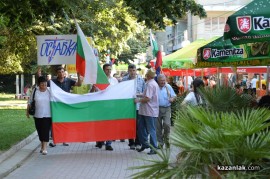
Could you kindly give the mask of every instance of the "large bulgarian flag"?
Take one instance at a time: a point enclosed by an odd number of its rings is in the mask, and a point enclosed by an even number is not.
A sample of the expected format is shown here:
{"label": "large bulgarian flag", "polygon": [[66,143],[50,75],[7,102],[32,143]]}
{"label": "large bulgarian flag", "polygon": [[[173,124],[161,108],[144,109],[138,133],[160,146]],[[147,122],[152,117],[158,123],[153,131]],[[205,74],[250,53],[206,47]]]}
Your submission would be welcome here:
{"label": "large bulgarian flag", "polygon": [[136,134],[136,107],[134,102],[135,86],[134,80],[131,80],[123,82],[116,85],[111,85],[105,90],[81,95],[68,93],[64,91],[51,81],[51,101],[52,119],[53,139],[55,143],[70,142],[81,142],[100,141],[135,138]]}
{"label": "large bulgarian flag", "polygon": [[84,83],[87,84],[93,84],[97,87],[102,90],[106,88],[109,84],[108,79],[100,66],[92,48],[88,42],[84,34],[78,24],[76,22],[77,30],[77,43],[76,64],[76,69],[84,78]]}

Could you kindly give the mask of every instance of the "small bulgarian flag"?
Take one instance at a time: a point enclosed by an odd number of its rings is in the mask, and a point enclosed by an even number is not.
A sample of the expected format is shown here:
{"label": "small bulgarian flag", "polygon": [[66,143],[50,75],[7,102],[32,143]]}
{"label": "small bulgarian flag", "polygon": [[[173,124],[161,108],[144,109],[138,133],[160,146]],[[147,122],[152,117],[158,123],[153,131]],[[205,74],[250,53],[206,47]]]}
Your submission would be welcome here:
{"label": "small bulgarian flag", "polygon": [[134,102],[135,86],[135,80],[130,80],[128,81],[122,82],[116,85],[110,86],[105,90],[93,93],[90,93],[82,95],[68,93],[62,90],[55,84],[51,80],[51,101],[52,119],[53,139],[55,143],[70,142],[81,142],[100,141],[135,138],[136,134],[136,106]]}
{"label": "small bulgarian flag", "polygon": [[100,66],[91,46],[89,44],[84,34],[78,24],[76,22],[77,30],[77,43],[76,64],[76,69],[84,78],[84,83],[87,84],[93,84],[97,87],[102,90],[108,87],[109,84],[108,79]]}
{"label": "small bulgarian flag", "polygon": [[162,59],[162,54],[160,50],[158,49],[158,45],[153,35],[151,29],[150,31],[150,42],[152,50],[153,56],[155,59],[156,57],[155,67],[157,76],[161,73]]}
{"label": "small bulgarian flag", "polygon": [[157,55],[158,50],[159,51],[157,42],[156,41],[153,35],[151,29],[150,32],[150,42],[152,50],[153,56],[154,57],[158,56]]}

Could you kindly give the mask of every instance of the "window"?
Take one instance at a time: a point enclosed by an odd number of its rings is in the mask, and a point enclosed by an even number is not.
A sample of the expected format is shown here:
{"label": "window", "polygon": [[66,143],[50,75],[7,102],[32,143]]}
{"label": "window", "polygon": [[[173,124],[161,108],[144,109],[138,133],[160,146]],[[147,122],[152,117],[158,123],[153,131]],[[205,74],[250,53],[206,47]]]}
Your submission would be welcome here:
{"label": "window", "polygon": [[204,22],[205,22],[205,33],[211,33],[215,34],[219,33],[223,33],[225,24],[226,22],[226,18],[224,17],[209,17],[207,18],[206,18]]}
{"label": "window", "polygon": [[205,32],[212,32],[212,29],[211,31],[212,28],[212,24],[211,26],[212,21],[211,23],[211,17],[209,17],[205,19]]}
{"label": "window", "polygon": [[219,17],[219,27],[218,31],[224,31],[224,29],[226,21],[227,18],[223,17]]}

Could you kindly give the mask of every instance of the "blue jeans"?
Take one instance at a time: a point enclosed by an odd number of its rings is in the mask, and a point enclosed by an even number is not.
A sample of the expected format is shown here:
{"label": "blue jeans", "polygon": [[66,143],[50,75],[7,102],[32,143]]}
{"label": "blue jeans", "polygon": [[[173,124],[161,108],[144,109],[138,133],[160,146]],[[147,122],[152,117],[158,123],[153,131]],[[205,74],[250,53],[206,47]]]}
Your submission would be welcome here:
{"label": "blue jeans", "polygon": [[106,146],[111,146],[112,141],[106,141],[105,147]]}
{"label": "blue jeans", "polygon": [[142,145],[142,147],[147,148],[149,147],[148,136],[149,133],[150,137],[150,144],[155,148],[157,148],[157,143],[156,130],[155,125],[156,127],[156,122],[157,118],[155,117],[146,116],[142,115],[139,115],[138,125],[139,129],[138,127],[139,140]]}

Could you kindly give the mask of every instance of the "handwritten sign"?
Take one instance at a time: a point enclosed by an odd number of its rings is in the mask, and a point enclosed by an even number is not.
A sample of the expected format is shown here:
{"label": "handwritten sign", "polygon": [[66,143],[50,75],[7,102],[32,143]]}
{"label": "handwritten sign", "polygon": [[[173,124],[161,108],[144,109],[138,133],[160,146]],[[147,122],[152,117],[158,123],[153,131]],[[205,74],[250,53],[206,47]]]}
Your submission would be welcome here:
{"label": "handwritten sign", "polygon": [[75,64],[76,62],[76,54],[77,40],[77,36],[75,35],[47,35],[43,36],[37,36],[37,59],[38,65],[49,65],[68,64]]}

